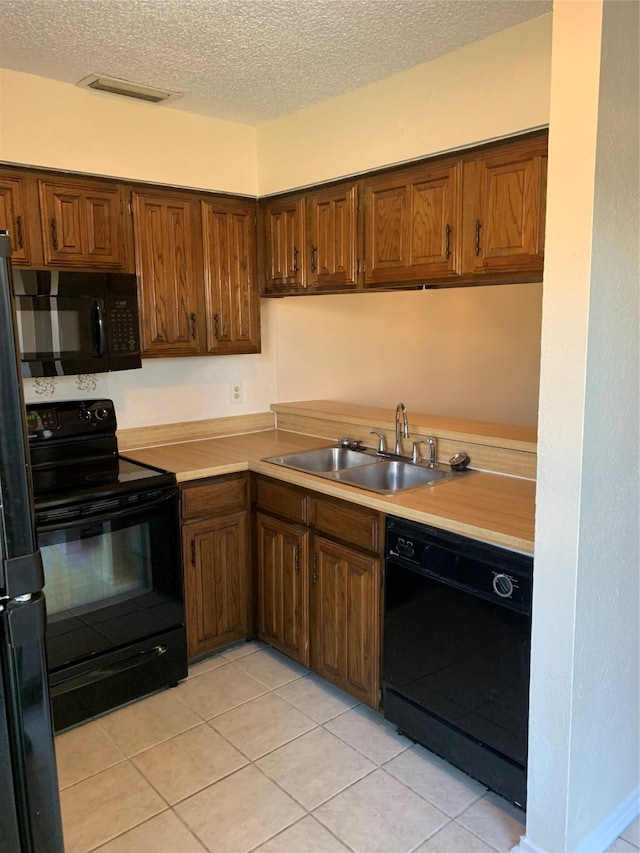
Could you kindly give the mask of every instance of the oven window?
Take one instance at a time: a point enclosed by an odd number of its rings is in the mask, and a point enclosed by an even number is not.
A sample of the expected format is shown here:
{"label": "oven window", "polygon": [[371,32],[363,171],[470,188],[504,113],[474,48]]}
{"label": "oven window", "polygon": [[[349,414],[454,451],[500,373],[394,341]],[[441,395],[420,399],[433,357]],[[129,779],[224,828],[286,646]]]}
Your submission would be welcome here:
{"label": "oven window", "polygon": [[[81,517],[75,522],[38,529],[38,542],[44,564],[45,582],[44,590],[47,608],[47,650],[50,671],[55,671],[109,650],[120,648],[170,630],[184,623],[177,492],[159,498],[157,502],[129,512],[101,515],[92,519]],[[77,506],[78,514],[95,509],[90,503]]]}
{"label": "oven window", "polygon": [[108,521],[95,525],[41,534],[40,545],[44,565],[47,611],[50,617],[65,610],[79,611],[88,606],[94,610],[151,590],[152,582],[150,567],[150,533],[148,524],[139,524],[133,527],[116,528]]}

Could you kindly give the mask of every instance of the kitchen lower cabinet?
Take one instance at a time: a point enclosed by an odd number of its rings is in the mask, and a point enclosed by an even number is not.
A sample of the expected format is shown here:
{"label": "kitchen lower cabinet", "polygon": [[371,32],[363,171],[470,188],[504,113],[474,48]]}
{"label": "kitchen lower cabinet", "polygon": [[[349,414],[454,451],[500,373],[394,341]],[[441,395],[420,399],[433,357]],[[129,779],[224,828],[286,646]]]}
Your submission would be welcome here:
{"label": "kitchen lower cabinet", "polygon": [[311,667],[321,676],[374,708],[378,705],[379,632],[378,627],[379,612],[380,560],[321,537],[315,537],[312,574],[311,619],[313,630]]}
{"label": "kitchen lower cabinet", "polygon": [[308,575],[309,531],[302,527],[257,512],[256,519],[258,615],[258,635],[265,641],[305,666],[309,666],[308,591]]}
{"label": "kitchen lower cabinet", "polygon": [[382,529],[383,517],[375,511],[258,475],[254,480],[255,534],[254,540],[257,586],[258,635],[264,640],[368,705],[379,708],[380,652],[380,601]]}
{"label": "kitchen lower cabinet", "polygon": [[200,483],[196,482],[183,487],[181,493],[182,535],[186,625],[189,658],[194,658],[246,637],[251,631],[251,583],[249,553],[249,526],[247,474],[224,476]]}

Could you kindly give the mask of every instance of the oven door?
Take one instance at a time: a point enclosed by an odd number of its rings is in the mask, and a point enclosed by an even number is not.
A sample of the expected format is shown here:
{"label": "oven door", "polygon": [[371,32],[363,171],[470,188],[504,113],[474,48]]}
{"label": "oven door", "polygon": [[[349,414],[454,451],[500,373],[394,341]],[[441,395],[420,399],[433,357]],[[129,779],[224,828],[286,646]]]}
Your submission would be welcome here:
{"label": "oven door", "polygon": [[[46,642],[56,730],[106,709],[104,703],[111,707],[186,676],[186,654],[184,646],[184,613],[177,487],[142,490],[36,510],[36,528],[44,566],[47,614]],[[62,703],[67,710],[56,713],[56,698],[65,693],[71,694]],[[159,673],[160,682],[147,678],[144,672]]]}

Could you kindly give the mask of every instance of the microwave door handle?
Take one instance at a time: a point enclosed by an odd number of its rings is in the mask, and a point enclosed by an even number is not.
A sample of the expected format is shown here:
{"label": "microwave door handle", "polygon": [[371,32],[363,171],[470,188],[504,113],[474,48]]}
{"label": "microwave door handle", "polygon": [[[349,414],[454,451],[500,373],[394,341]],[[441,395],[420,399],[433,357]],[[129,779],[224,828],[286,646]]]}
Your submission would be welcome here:
{"label": "microwave door handle", "polygon": [[96,299],[95,303],[97,336],[97,356],[102,358],[105,354],[105,325],[103,308],[100,302]]}

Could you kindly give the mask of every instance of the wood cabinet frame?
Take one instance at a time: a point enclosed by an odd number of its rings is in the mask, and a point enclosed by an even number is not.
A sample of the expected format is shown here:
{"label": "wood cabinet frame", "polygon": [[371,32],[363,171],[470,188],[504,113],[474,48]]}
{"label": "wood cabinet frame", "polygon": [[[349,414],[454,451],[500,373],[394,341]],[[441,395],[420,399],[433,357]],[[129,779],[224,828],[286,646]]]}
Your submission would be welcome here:
{"label": "wood cabinet frame", "polygon": [[255,605],[258,636],[302,664],[374,708],[379,708],[380,699],[381,578],[384,517],[376,511],[259,475],[252,475],[252,500],[255,520],[254,555],[257,576]]}

